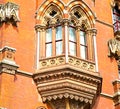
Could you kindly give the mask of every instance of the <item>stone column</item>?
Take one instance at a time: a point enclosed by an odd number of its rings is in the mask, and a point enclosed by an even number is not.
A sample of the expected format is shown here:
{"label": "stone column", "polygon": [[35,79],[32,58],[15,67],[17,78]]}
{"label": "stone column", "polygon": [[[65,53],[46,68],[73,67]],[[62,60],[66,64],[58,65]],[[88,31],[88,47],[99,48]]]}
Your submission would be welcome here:
{"label": "stone column", "polygon": [[65,28],[65,36],[64,34],[65,38],[65,59],[67,64],[68,62],[68,58],[69,46],[68,48],[69,43],[68,32],[69,32],[68,29],[69,20],[68,19],[64,19],[63,21]]}
{"label": "stone column", "polygon": [[36,59],[35,64],[36,62],[35,68],[38,69],[39,68],[39,64],[40,54],[41,49],[40,48],[41,42],[40,44],[41,40],[40,41],[41,37],[40,39],[42,31],[42,30],[46,27],[41,25],[37,25],[35,26],[36,34]]}
{"label": "stone column", "polygon": [[94,55],[96,67],[96,72],[98,72],[98,64],[97,51],[96,38],[97,31],[94,27],[92,30],[92,34],[94,47]]}
{"label": "stone column", "polygon": [[88,60],[93,61],[94,59],[94,49],[93,45],[94,47],[93,41],[92,30],[90,29],[89,28],[86,32],[87,37],[88,51]]}

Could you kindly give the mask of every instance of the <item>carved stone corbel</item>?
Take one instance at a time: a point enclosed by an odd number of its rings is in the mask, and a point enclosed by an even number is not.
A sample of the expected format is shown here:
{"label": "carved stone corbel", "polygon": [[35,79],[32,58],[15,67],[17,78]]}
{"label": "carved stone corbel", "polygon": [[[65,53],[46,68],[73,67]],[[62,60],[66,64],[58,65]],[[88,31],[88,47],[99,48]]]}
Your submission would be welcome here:
{"label": "carved stone corbel", "polygon": [[0,73],[4,73],[15,74],[19,66],[16,64],[14,58],[15,60],[14,54],[15,56],[15,52],[16,50],[15,49],[7,46],[6,46],[0,50],[0,57],[3,57],[1,58],[0,59]]}
{"label": "carved stone corbel", "polygon": [[5,8],[3,4],[0,4],[0,24],[4,23],[2,22],[5,21],[5,14],[4,9],[5,11],[4,7]]}
{"label": "carved stone corbel", "polygon": [[119,60],[120,58],[120,31],[118,31],[115,33],[115,37],[114,38],[109,40],[108,43],[109,52],[108,55],[109,57],[113,57],[117,60]]}
{"label": "carved stone corbel", "polygon": [[19,6],[13,3],[9,2],[5,4],[5,19],[6,17],[5,22],[8,23],[9,22],[13,24],[11,25],[17,26],[17,22],[21,21],[20,20],[18,14]]}
{"label": "carved stone corbel", "polygon": [[0,24],[2,24],[4,22],[9,24],[10,23],[15,26],[17,26],[17,22],[21,21],[20,20],[18,12],[19,14],[19,6],[14,3],[10,2],[5,3],[7,4],[0,4]]}

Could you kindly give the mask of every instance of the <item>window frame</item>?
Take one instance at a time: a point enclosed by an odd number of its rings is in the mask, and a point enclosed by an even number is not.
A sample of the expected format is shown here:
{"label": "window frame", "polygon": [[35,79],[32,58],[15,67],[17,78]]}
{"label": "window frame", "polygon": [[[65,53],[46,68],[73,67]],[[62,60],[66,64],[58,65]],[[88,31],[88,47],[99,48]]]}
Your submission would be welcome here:
{"label": "window frame", "polygon": [[[68,51],[70,55],[71,55],[70,52],[70,43],[76,44],[75,45],[75,54],[71,56],[76,56],[77,56],[77,40],[76,33],[76,29],[75,26],[73,26],[69,25],[69,33],[68,36],[69,34],[68,39],[69,44],[68,42],[69,48],[69,50]],[[74,32],[75,36],[75,41],[70,40],[70,28],[71,28],[75,29],[75,34]]]}
{"label": "window frame", "polygon": [[[48,58],[61,55],[63,54],[63,36],[64,36],[63,33],[63,27],[61,23],[60,24],[56,24],[51,26],[48,25],[46,29],[46,30],[50,28],[51,28],[52,34],[52,41],[48,42],[47,43],[45,38],[45,57]],[[46,53],[46,45],[48,44],[51,43],[52,45],[52,55],[51,56],[47,56]],[[59,55],[55,54],[57,53],[56,48],[56,43],[61,41],[62,43],[62,50],[61,54],[57,54]],[[60,40],[56,40],[56,28],[58,27],[61,26],[61,32],[62,30],[61,34],[62,33],[61,37],[62,37]],[[46,34],[45,32],[45,36],[46,38]]]}

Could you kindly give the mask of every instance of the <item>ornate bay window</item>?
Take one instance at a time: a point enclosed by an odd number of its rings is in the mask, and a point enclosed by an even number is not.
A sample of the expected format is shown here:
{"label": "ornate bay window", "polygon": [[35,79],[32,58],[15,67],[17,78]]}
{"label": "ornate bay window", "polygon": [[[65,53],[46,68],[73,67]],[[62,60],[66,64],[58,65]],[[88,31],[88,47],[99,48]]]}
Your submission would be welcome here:
{"label": "ornate bay window", "polygon": [[41,24],[37,25],[36,26],[35,28],[37,32],[37,69],[35,74],[34,75],[34,79],[37,85],[38,90],[42,97],[43,102],[48,103],[52,109],[60,108],[64,109],[81,108],[86,109],[90,109],[94,103],[94,101],[99,93],[100,93],[101,83],[101,78],[98,73],[96,73],[97,69],[96,71],[97,62],[95,58],[96,46],[95,40],[96,34],[96,29],[93,29],[93,28],[90,23],[89,19],[85,13],[80,7],[76,7],[71,9],[67,12],[67,9],[66,11],[69,17],[65,17],[64,13],[59,6],[52,4],[48,6],[50,7],[45,8],[44,14],[41,15]]}

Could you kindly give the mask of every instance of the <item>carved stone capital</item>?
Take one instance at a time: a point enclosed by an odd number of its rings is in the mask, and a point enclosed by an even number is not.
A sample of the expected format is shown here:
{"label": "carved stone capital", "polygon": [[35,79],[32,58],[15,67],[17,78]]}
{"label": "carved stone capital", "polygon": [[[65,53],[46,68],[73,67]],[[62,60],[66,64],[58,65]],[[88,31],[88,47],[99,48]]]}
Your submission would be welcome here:
{"label": "carved stone capital", "polygon": [[86,33],[91,35],[92,36],[96,36],[97,32],[97,29],[95,28],[90,28],[92,29],[88,29],[87,28]]}
{"label": "carved stone capital", "polygon": [[70,20],[68,19],[63,19],[62,21],[65,26],[68,26],[70,22]]}
{"label": "carved stone capital", "polygon": [[39,24],[35,26],[36,33],[37,32],[39,32],[46,29],[46,26],[44,25],[39,25]]}

